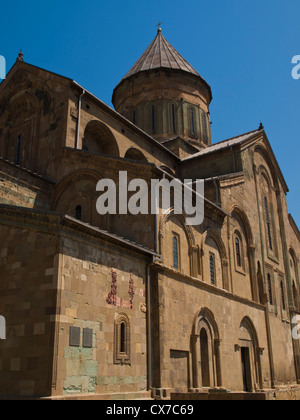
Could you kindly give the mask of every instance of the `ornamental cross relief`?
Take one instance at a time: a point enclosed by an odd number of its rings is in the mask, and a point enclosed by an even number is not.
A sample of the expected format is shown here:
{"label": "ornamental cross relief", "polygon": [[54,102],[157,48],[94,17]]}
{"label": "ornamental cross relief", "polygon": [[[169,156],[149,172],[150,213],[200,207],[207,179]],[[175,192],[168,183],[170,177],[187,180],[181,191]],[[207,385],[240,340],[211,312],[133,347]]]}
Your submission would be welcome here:
{"label": "ornamental cross relief", "polygon": [[133,300],[135,295],[134,284],[133,273],[134,272],[130,271],[129,287],[128,293],[129,297],[129,301],[126,301],[122,299],[117,296],[117,274],[116,270],[112,269],[112,274],[111,291],[108,295],[106,302],[110,305],[129,309],[133,309]]}

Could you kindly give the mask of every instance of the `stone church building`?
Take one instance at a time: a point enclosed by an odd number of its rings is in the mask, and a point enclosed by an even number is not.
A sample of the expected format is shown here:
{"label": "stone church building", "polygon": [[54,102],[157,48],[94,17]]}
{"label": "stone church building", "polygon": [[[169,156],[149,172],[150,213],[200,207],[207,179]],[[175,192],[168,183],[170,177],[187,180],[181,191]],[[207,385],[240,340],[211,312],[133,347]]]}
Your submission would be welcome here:
{"label": "stone church building", "polygon": [[[142,56],[113,91],[114,110],[74,81],[24,62],[22,52],[0,87],[0,314],[6,319],[6,340],[0,340],[0,398],[104,399],[173,398],[200,399],[225,398],[300,399],[300,344],[293,332],[297,327],[295,319],[300,314],[299,231],[287,208],[286,196],[289,190],[263,126],[219,143],[212,143],[210,118],[211,88],[192,66],[179,54],[158,29],[157,36]],[[150,184],[152,179],[205,179],[205,221],[199,226],[188,226],[184,215],[177,215],[171,206],[166,215],[97,214],[96,205],[99,196],[96,187],[99,180],[107,178],[119,183],[119,171],[127,171],[129,180],[140,178]]]}

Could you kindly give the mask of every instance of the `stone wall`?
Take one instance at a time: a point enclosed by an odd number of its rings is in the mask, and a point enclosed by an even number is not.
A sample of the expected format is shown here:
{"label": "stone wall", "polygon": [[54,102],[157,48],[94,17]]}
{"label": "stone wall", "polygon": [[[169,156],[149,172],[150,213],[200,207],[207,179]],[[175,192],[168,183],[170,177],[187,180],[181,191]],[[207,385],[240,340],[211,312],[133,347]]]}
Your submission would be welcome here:
{"label": "stone wall", "polygon": [[55,312],[56,297],[55,288],[55,257],[58,251],[56,236],[25,228],[5,226],[1,224],[0,229],[1,243],[0,266],[1,273],[0,288],[0,313],[6,318],[7,334],[6,340],[0,340],[0,394],[8,396],[44,396],[51,395],[52,356],[54,325],[52,316]]}
{"label": "stone wall", "polygon": [[[56,367],[54,395],[101,394],[106,394],[147,391],[147,379],[146,292],[146,263],[144,259],[126,250],[104,244],[95,246],[69,238],[63,238],[61,245],[61,253],[59,263],[59,297],[61,308],[61,312],[57,319],[57,348],[54,357],[56,361]],[[122,364],[116,361],[117,342],[116,329],[116,323],[119,316],[125,316],[128,321],[128,331],[127,342],[130,355]],[[70,327],[79,327],[80,338],[77,346],[71,345],[70,338]],[[92,330],[92,341],[87,348],[84,344],[84,329]]]}

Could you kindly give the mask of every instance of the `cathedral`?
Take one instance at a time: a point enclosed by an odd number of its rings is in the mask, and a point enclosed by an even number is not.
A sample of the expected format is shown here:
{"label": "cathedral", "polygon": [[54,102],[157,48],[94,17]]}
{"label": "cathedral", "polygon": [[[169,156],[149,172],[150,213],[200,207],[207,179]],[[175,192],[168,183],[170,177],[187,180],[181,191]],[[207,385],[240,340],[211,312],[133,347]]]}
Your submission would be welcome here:
{"label": "cathedral", "polygon": [[[21,52],[0,88],[0,314],[5,320],[5,339],[0,340],[0,399],[18,398],[75,400],[148,399],[166,400],[257,399],[263,400],[300,399],[300,337],[298,323],[300,317],[299,230],[292,216],[288,213],[286,197],[289,190],[262,124],[251,131],[217,143],[212,141],[210,115],[212,88],[165,38],[160,27],[154,40],[113,91],[113,109],[73,80],[27,63]],[[190,226],[186,222],[186,214],[177,214],[172,203],[168,210],[159,214],[98,214],[96,205],[99,195],[96,184],[103,179],[111,179],[118,185],[120,172],[127,172],[129,180],[142,179],[150,186],[152,179],[205,180],[204,220],[201,225]]]}

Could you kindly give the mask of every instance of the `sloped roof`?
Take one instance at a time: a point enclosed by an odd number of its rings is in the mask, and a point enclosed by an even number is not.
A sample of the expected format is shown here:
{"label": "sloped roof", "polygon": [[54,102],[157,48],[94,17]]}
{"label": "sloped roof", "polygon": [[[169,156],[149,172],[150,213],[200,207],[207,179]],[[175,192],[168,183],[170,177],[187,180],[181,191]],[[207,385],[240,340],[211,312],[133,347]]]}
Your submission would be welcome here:
{"label": "sloped roof", "polygon": [[263,133],[265,129],[260,129],[241,135],[238,136],[233,138],[216,143],[206,148],[191,156],[184,159],[181,159],[184,161],[206,155],[214,152],[221,151],[225,149],[229,148],[247,141],[256,136],[259,132]]}
{"label": "sloped roof", "polygon": [[161,29],[158,29],[157,35],[154,40],[144,53],[131,69],[124,77],[123,80],[128,78],[137,73],[144,71],[161,68],[165,68],[185,71],[194,75],[201,77],[198,73],[176,50],[164,37],[162,34]]}

